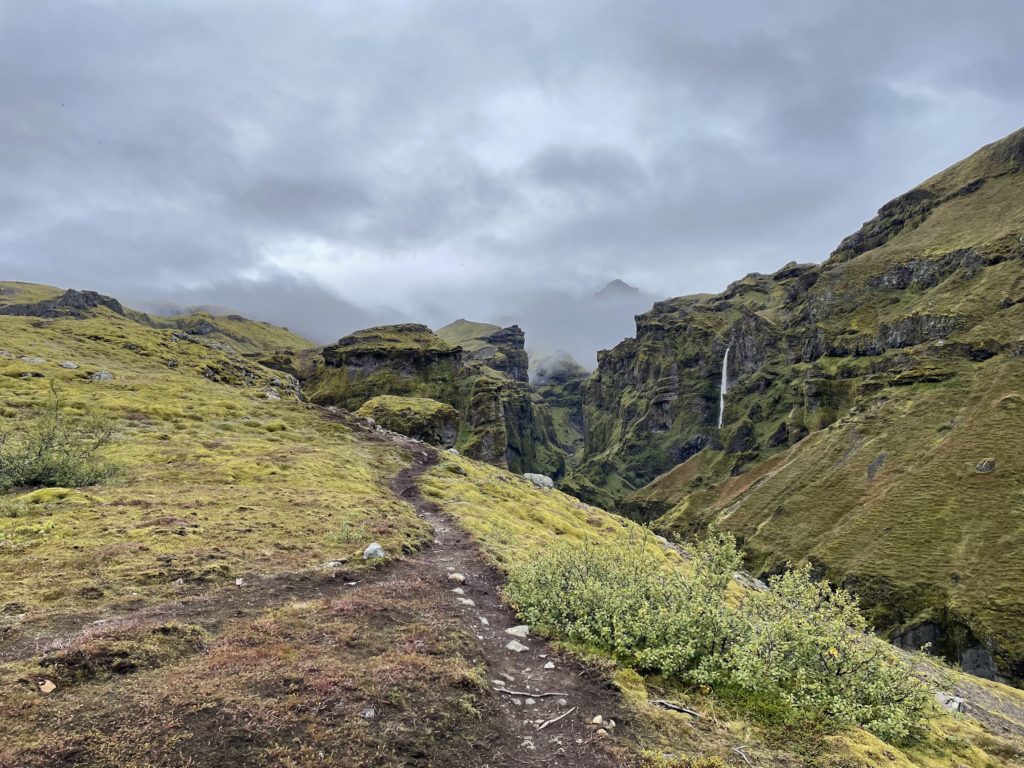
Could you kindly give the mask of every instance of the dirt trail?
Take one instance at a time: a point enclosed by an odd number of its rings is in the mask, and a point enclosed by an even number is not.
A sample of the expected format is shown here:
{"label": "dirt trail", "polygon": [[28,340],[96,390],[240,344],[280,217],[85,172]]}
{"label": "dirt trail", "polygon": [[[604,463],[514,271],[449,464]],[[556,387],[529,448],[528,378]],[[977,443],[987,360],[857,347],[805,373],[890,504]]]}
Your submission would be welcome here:
{"label": "dirt trail", "polygon": [[[399,474],[392,486],[395,493],[416,508],[418,514],[432,524],[435,534],[433,545],[425,549],[418,558],[423,567],[430,568],[439,587],[450,593],[452,607],[460,613],[467,630],[477,638],[477,648],[492,685],[495,709],[504,722],[499,731],[509,736],[496,743],[489,757],[495,766],[577,766],[587,768],[622,765],[612,747],[624,728],[618,694],[595,670],[553,651],[548,644],[535,637],[518,638],[504,631],[519,624],[513,612],[502,602],[498,590],[504,579],[484,560],[468,535],[457,528],[437,506],[420,495],[418,478],[438,461],[435,450],[413,443],[413,465]],[[609,735],[600,734],[592,719],[597,716],[616,722]],[[465,583],[457,586],[447,579],[452,572],[465,576]],[[518,653],[506,648],[511,640],[529,648]],[[502,694],[499,689],[520,692],[525,695]],[[451,591],[459,587],[464,595]]]}

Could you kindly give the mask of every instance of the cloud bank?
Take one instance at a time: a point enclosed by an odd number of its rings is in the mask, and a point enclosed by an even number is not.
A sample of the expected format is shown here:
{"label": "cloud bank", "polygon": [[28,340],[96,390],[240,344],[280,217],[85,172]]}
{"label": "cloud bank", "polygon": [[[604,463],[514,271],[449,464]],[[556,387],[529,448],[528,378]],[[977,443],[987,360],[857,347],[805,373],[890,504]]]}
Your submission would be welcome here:
{"label": "cloud bank", "polygon": [[620,277],[653,297],[717,290],[749,271],[771,271],[790,260],[817,261],[888,199],[1024,122],[1024,48],[1020,44],[1024,9],[1017,0],[866,2],[728,0],[715,4],[661,0],[478,3],[468,0],[337,2],[333,0],[151,3],[139,0],[0,0],[0,270],[4,277],[101,290],[114,294],[226,305],[325,340],[371,322],[419,318],[437,326],[461,315],[485,321],[520,318],[534,346],[569,348],[591,366],[594,352],[630,333],[631,317],[603,322],[588,298],[610,279]]}

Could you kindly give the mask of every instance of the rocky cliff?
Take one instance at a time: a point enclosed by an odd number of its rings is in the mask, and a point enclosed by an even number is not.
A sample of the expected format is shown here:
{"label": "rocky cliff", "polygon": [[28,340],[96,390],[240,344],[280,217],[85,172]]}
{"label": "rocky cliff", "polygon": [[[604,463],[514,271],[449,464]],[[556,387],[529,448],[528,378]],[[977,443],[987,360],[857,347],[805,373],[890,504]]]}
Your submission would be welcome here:
{"label": "rocky cliff", "polygon": [[[858,591],[878,626],[909,645],[926,636],[947,655],[978,671],[1024,677],[1024,574],[1018,558],[1024,547],[1019,468],[1024,455],[1024,183],[1024,132],[1019,130],[885,205],[821,265],[790,264],[771,275],[749,275],[717,295],[688,296],[659,303],[636,319],[637,336],[600,355],[598,369],[584,385],[585,449],[580,468],[565,484],[581,495],[655,522],[662,531],[680,536],[714,523],[738,533],[757,573],[771,573],[789,560],[811,560],[829,577]],[[727,348],[726,395],[719,429],[719,390]]]}
{"label": "rocky cliff", "polygon": [[[565,455],[558,442],[550,414],[527,383],[528,359],[523,331],[516,326],[505,328],[461,320],[435,334],[425,326],[411,323],[360,330],[322,349],[319,360],[305,361],[276,359],[267,361],[304,378],[304,390],[313,402],[355,411],[381,395],[444,403],[459,411],[457,448],[466,455],[519,472],[538,472],[557,477],[565,472]],[[417,434],[442,434],[437,430],[417,427]],[[406,407],[402,413],[415,411]]]}

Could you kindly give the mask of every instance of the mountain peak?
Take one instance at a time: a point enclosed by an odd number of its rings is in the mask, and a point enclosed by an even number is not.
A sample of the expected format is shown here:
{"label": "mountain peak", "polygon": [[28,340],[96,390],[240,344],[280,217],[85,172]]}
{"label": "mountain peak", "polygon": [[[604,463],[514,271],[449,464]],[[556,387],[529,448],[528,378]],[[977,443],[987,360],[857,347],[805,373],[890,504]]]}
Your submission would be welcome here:
{"label": "mountain peak", "polygon": [[638,296],[640,293],[640,289],[630,285],[622,280],[616,278],[607,283],[603,288],[594,294],[595,298],[601,299],[622,297],[627,296]]}

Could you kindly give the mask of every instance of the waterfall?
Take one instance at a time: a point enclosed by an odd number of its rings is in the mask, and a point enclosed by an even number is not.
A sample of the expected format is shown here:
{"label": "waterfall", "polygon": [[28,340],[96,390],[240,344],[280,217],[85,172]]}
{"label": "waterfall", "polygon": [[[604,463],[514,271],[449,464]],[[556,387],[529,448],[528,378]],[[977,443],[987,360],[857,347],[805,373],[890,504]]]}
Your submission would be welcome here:
{"label": "waterfall", "polygon": [[726,347],[723,359],[720,389],[720,409],[718,423],[719,430],[723,425],[725,401],[725,397],[728,385],[727,370],[728,361],[731,344]]}

